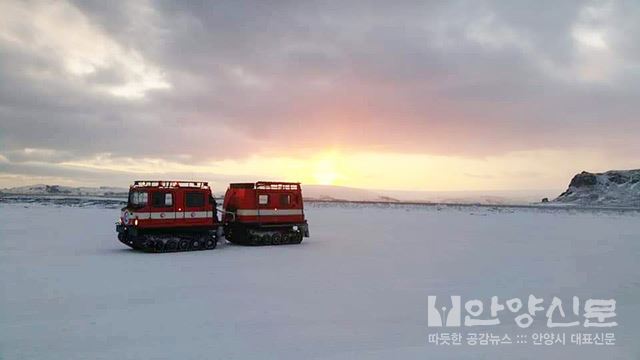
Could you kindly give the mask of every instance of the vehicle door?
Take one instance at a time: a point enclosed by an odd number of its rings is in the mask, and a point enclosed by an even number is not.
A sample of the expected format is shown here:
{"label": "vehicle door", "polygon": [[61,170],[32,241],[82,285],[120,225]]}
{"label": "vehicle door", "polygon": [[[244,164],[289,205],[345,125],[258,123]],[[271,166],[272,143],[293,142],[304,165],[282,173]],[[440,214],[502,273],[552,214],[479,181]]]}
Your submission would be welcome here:
{"label": "vehicle door", "polygon": [[256,198],[257,218],[258,222],[262,221],[267,220],[274,215],[275,211],[273,204],[272,194],[268,191],[264,189],[256,189]]}
{"label": "vehicle door", "polygon": [[175,225],[176,215],[175,204],[173,191],[168,189],[162,189],[160,190],[154,190],[151,194],[151,205],[150,218],[153,222],[154,225],[164,226]]}
{"label": "vehicle door", "polygon": [[201,224],[207,221],[207,218],[212,215],[206,211],[206,195],[204,191],[194,190],[186,190],[184,198],[184,222],[187,224]]}

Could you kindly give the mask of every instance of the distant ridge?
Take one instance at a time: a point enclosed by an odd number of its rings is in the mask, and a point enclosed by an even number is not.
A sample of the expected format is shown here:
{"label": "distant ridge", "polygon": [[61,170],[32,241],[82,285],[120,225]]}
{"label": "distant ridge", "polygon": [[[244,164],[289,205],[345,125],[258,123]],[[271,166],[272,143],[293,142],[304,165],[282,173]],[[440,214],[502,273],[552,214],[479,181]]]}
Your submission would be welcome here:
{"label": "distant ridge", "polygon": [[[311,185],[303,184],[303,195],[305,199],[310,201],[353,202],[406,203],[441,203],[464,204],[501,205],[524,205],[534,203],[542,197],[559,192],[559,190],[513,191],[424,191],[374,190],[332,185]],[[124,188],[105,186],[97,187],[74,187],[58,185],[37,184],[4,189],[0,189],[0,196],[53,197],[103,197],[127,199],[128,189]],[[226,186],[219,187],[213,186],[215,197],[223,197]]]}
{"label": "distant ridge", "polygon": [[126,198],[128,195],[128,189],[123,188],[103,186],[99,187],[75,187],[56,185],[36,184],[34,185],[23,186],[4,189],[0,189],[0,194],[13,195],[48,195],[71,196],[86,196],[109,197],[121,197]]}

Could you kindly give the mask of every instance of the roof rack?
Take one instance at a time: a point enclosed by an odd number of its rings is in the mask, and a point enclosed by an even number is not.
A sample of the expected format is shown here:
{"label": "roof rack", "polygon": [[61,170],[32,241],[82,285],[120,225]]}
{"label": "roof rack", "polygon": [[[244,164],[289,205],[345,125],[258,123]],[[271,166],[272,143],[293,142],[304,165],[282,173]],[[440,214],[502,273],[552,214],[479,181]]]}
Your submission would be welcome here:
{"label": "roof rack", "polygon": [[177,187],[200,188],[209,188],[208,182],[194,181],[181,181],[159,180],[135,180],[133,187],[149,187],[172,188]]}
{"label": "roof rack", "polygon": [[270,182],[260,181],[256,183],[256,189],[273,190],[300,190],[300,183],[296,182]]}
{"label": "roof rack", "polygon": [[255,188],[255,184],[253,183],[231,183],[230,186],[230,188],[238,188],[253,189]]}
{"label": "roof rack", "polygon": [[255,183],[231,183],[230,188],[258,189],[265,190],[300,190],[300,183],[296,182],[274,182],[260,181]]}

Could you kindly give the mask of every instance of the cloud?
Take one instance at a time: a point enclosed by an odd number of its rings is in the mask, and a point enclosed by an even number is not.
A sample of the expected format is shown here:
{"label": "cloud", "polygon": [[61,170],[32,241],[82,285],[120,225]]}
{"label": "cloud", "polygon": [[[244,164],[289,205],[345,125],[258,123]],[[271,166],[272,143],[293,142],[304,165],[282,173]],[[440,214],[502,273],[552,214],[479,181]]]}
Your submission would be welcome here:
{"label": "cloud", "polygon": [[[171,88],[171,84],[167,82],[163,73],[158,67],[150,63],[135,49],[124,47],[91,23],[90,19],[75,7],[63,1],[58,2],[3,2],[0,8],[0,21],[4,24],[0,29],[0,39],[7,48],[39,58],[48,63],[47,69],[31,69],[23,67],[24,74],[33,81],[37,81],[56,76],[66,77],[68,81],[83,82],[87,88],[103,91],[111,95],[130,99],[144,97],[148,91]],[[88,81],[94,76],[106,72],[118,72],[117,81],[106,83]]]}
{"label": "cloud", "polygon": [[[611,156],[626,156],[639,150],[636,100],[640,94],[640,44],[640,6],[632,2],[537,2],[526,4],[494,1],[322,3],[290,2],[113,2],[93,1],[22,2],[4,1],[0,6],[0,152],[14,166],[37,161],[68,170],[63,163],[87,163],[102,156],[142,163],[147,159],[161,159],[171,164],[185,162],[198,166],[215,161],[244,159],[251,156],[308,156],[329,149],[459,156],[478,159],[517,151],[587,149]],[[52,156],[27,154],[25,149],[46,149]]]}

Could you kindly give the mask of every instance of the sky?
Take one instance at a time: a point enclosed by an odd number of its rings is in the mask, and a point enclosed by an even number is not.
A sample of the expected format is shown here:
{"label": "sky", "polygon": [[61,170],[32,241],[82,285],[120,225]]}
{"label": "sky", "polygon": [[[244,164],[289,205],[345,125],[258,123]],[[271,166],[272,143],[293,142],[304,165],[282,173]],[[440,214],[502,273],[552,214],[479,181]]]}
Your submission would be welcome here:
{"label": "sky", "polygon": [[576,172],[640,168],[640,106],[640,2],[634,1],[236,1],[4,1],[0,2],[0,188],[38,183],[93,186],[104,185],[125,186],[136,179],[206,180],[221,188],[234,181],[276,180],[377,189],[423,191],[563,189]]}

